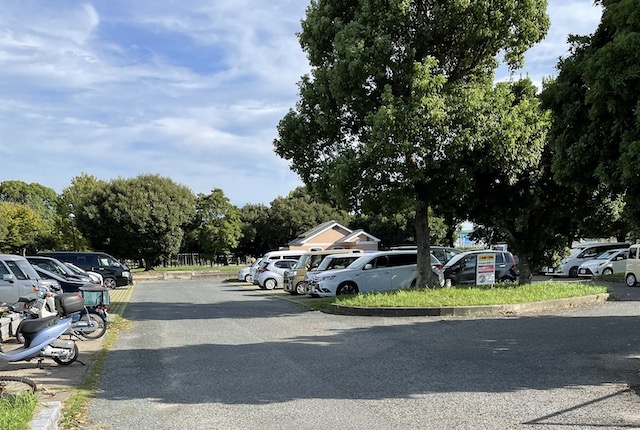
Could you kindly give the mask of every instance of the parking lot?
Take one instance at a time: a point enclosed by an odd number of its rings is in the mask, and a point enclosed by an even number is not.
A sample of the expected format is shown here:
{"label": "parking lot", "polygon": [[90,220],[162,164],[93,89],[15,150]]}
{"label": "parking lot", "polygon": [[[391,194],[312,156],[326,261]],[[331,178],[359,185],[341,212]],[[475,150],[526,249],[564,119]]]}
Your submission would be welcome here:
{"label": "parking lot", "polygon": [[134,327],[122,335],[109,356],[98,393],[90,408],[88,428],[124,428],[326,429],[500,428],[575,429],[628,428],[640,425],[640,404],[635,389],[640,366],[639,309],[634,298],[602,305],[549,311],[527,316],[480,318],[407,317],[401,318],[340,316],[305,310],[280,291],[268,292],[246,285],[211,280],[140,283],[133,294],[127,315]]}

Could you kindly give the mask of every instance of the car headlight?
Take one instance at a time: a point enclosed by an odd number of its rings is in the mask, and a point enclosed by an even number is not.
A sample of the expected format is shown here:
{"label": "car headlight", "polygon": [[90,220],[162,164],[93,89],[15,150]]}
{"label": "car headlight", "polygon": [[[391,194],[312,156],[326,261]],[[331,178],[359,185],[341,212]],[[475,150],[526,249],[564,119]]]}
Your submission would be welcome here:
{"label": "car headlight", "polygon": [[130,272],[126,271],[123,271],[122,274],[123,277],[128,277],[126,278],[130,277]]}
{"label": "car headlight", "polygon": [[327,276],[319,278],[317,278],[317,281],[319,282],[328,281],[326,280],[331,280],[335,279],[336,276],[334,275],[330,275],[332,276]]}

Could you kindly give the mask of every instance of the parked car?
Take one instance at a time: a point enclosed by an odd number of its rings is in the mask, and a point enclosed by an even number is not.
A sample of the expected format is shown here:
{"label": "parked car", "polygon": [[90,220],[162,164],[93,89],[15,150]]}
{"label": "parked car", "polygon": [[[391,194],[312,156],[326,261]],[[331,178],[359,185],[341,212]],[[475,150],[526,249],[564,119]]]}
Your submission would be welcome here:
{"label": "parked car", "polygon": [[271,290],[283,285],[283,280],[284,272],[292,268],[296,264],[297,260],[289,259],[279,259],[277,260],[268,260],[263,262],[261,267],[259,270],[257,275],[260,288]]}
{"label": "parked car", "polygon": [[39,252],[38,255],[47,256],[52,257],[64,262],[70,262],[85,270],[100,273],[103,277],[103,285],[108,288],[115,288],[119,286],[125,286],[133,283],[133,278],[127,265],[120,262],[110,255],[102,252],[80,252],[58,251],[52,252]]}
{"label": "parked car", "polygon": [[629,247],[628,252],[628,257],[626,261],[625,277],[625,281],[628,287],[633,287],[637,286],[638,278],[640,275],[640,244],[636,244]]}
{"label": "parked car", "polygon": [[627,247],[622,249],[615,249],[606,251],[596,257],[595,259],[586,261],[581,264],[578,269],[578,276],[589,276],[607,275],[615,273],[624,273],[626,266],[626,262],[629,250]]}
{"label": "parked car", "polygon": [[595,257],[608,250],[615,249],[628,248],[631,244],[619,242],[614,243],[606,242],[601,243],[594,243],[577,246],[571,249],[570,255],[562,260],[559,267],[551,268],[547,268],[545,275],[557,277],[578,277],[578,270],[580,265],[584,262],[595,258]]}
{"label": "parked car", "polygon": [[10,304],[16,304],[21,297],[37,298],[33,288],[37,288],[40,277],[31,264],[22,256],[7,254],[0,254],[0,301]]}
{"label": "parked car", "polygon": [[356,257],[360,256],[363,251],[359,249],[336,249],[330,250],[313,251],[305,253],[299,258],[297,264],[290,270],[285,272],[284,276],[283,285],[284,290],[292,294],[305,294],[304,278],[308,270],[316,270],[326,257],[333,254],[356,254]]}
{"label": "parked car", "polygon": [[238,273],[238,281],[252,282],[252,274],[255,274],[260,265],[261,261],[262,260],[258,259],[251,266],[244,268],[240,269]]}
{"label": "parked car", "polygon": [[511,282],[515,282],[519,274],[515,257],[508,251],[488,250],[473,250],[464,252],[457,254],[444,265],[444,276],[446,285],[459,285],[476,284],[477,266],[478,255],[483,254],[494,254],[495,258],[495,269],[494,278],[497,283]]}
{"label": "parked car", "polygon": [[297,260],[305,253],[304,251],[280,250],[278,251],[271,251],[264,254],[259,260],[259,264],[255,271],[251,273],[254,285],[259,285],[258,277],[256,273],[258,269],[263,262],[268,261],[280,259],[292,259]]}
{"label": "parked car", "polygon": [[[298,294],[311,294],[310,285],[316,283],[316,275],[325,271],[345,269],[354,261],[362,256],[362,254],[333,254],[325,257],[317,268],[311,271],[307,271],[299,289]],[[285,285],[287,275],[285,272]]]}
{"label": "parked car", "polygon": [[37,266],[50,272],[58,274],[63,277],[73,279],[87,283],[93,282],[89,275],[76,273],[68,266],[55,258],[42,256],[26,256],[27,259],[32,265]]}
{"label": "parked car", "polygon": [[103,276],[100,274],[96,272],[86,271],[82,269],[74,264],[69,262],[64,262],[64,264],[76,273],[85,275],[90,277],[93,283],[101,285],[103,285]]}
{"label": "parked car", "polygon": [[92,287],[96,285],[89,282],[84,282],[71,277],[66,277],[59,274],[51,272],[42,268],[38,266],[32,266],[38,274],[41,277],[45,279],[52,279],[57,281],[60,285],[64,293],[75,292],[79,292],[81,287]]}
{"label": "parked car", "polygon": [[[394,251],[383,251],[366,254],[355,260],[345,269],[326,271],[317,274],[314,281],[309,283],[310,292],[314,296],[324,297],[345,294],[365,293],[375,291],[386,291],[415,286],[416,279],[417,251],[408,250],[404,251],[396,250]],[[432,270],[441,285],[444,281],[441,269],[442,265],[438,259],[431,254]]]}

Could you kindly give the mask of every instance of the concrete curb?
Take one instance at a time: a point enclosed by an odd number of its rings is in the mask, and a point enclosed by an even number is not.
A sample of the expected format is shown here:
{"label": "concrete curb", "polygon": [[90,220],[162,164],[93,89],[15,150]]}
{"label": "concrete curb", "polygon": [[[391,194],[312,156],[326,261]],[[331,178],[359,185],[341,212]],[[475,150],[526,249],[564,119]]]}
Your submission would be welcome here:
{"label": "concrete curb", "polygon": [[359,316],[475,316],[515,314],[543,310],[551,308],[567,307],[571,307],[589,304],[602,303],[609,300],[610,294],[602,294],[586,296],[516,304],[512,304],[477,306],[441,307],[413,308],[377,308],[345,306],[336,304],[332,304],[332,310],[339,314]]}
{"label": "concrete curb", "polygon": [[42,407],[36,414],[29,424],[31,430],[58,430],[58,421],[60,418],[62,406],[61,402],[56,401],[54,402],[49,402],[41,403]]}

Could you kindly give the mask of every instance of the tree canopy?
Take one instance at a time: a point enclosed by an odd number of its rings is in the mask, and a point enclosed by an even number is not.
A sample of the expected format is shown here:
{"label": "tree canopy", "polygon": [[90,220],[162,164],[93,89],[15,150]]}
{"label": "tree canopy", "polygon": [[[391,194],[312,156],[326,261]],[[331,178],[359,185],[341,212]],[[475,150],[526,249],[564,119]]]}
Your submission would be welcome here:
{"label": "tree canopy", "polygon": [[544,38],[549,25],[545,0],[462,1],[434,2],[395,0],[363,0],[357,1],[319,0],[311,2],[303,21],[300,42],[310,61],[313,70],[300,81],[300,101],[280,122],[274,146],[279,155],[291,161],[293,170],[297,172],[311,191],[356,213],[376,214],[412,210],[416,214],[414,223],[418,248],[418,286],[433,285],[428,252],[430,241],[428,210],[448,202],[461,205],[459,198],[471,185],[474,168],[488,164],[499,167],[509,181],[538,160],[543,146],[539,140],[530,138],[530,126],[538,117],[530,114],[529,99],[516,99],[508,85],[493,86],[493,73],[498,64],[497,57],[501,52],[510,68],[520,67],[527,48]]}
{"label": "tree canopy", "polygon": [[229,200],[221,189],[214,189],[209,195],[198,194],[196,201],[196,212],[195,217],[196,227],[194,231],[198,238],[199,245],[202,250],[205,257],[212,260],[217,256],[229,254],[238,246],[238,241],[241,234],[241,222],[239,210],[229,202]]}
{"label": "tree canopy", "polygon": [[89,241],[93,248],[111,252],[117,256],[126,256],[133,259],[143,259],[147,269],[152,268],[171,255],[178,253],[183,236],[183,226],[193,219],[195,212],[195,197],[190,189],[158,175],[141,175],[131,179],[116,179],[109,182],[103,187],[97,188],[83,199],[84,206],[76,213],[78,227]]}
{"label": "tree canopy", "polygon": [[24,253],[27,251],[35,251],[38,246],[39,239],[50,232],[50,227],[39,213],[28,205],[24,204],[9,202],[0,202],[0,252],[7,252]]}
{"label": "tree canopy", "polygon": [[[603,203],[601,212],[608,214],[606,224],[613,225],[618,230],[611,233],[619,237],[624,234],[619,230],[629,230],[627,221],[634,224],[636,231],[640,226],[640,177],[637,173],[640,160],[640,55],[640,0],[606,0],[599,2],[604,8],[600,24],[591,36],[570,36],[570,51],[568,56],[560,60],[557,66],[558,76],[545,84],[542,96],[545,106],[553,112],[553,123],[550,132],[550,143],[555,152],[554,173],[558,180],[593,199]],[[623,219],[623,211],[628,217]]]}

